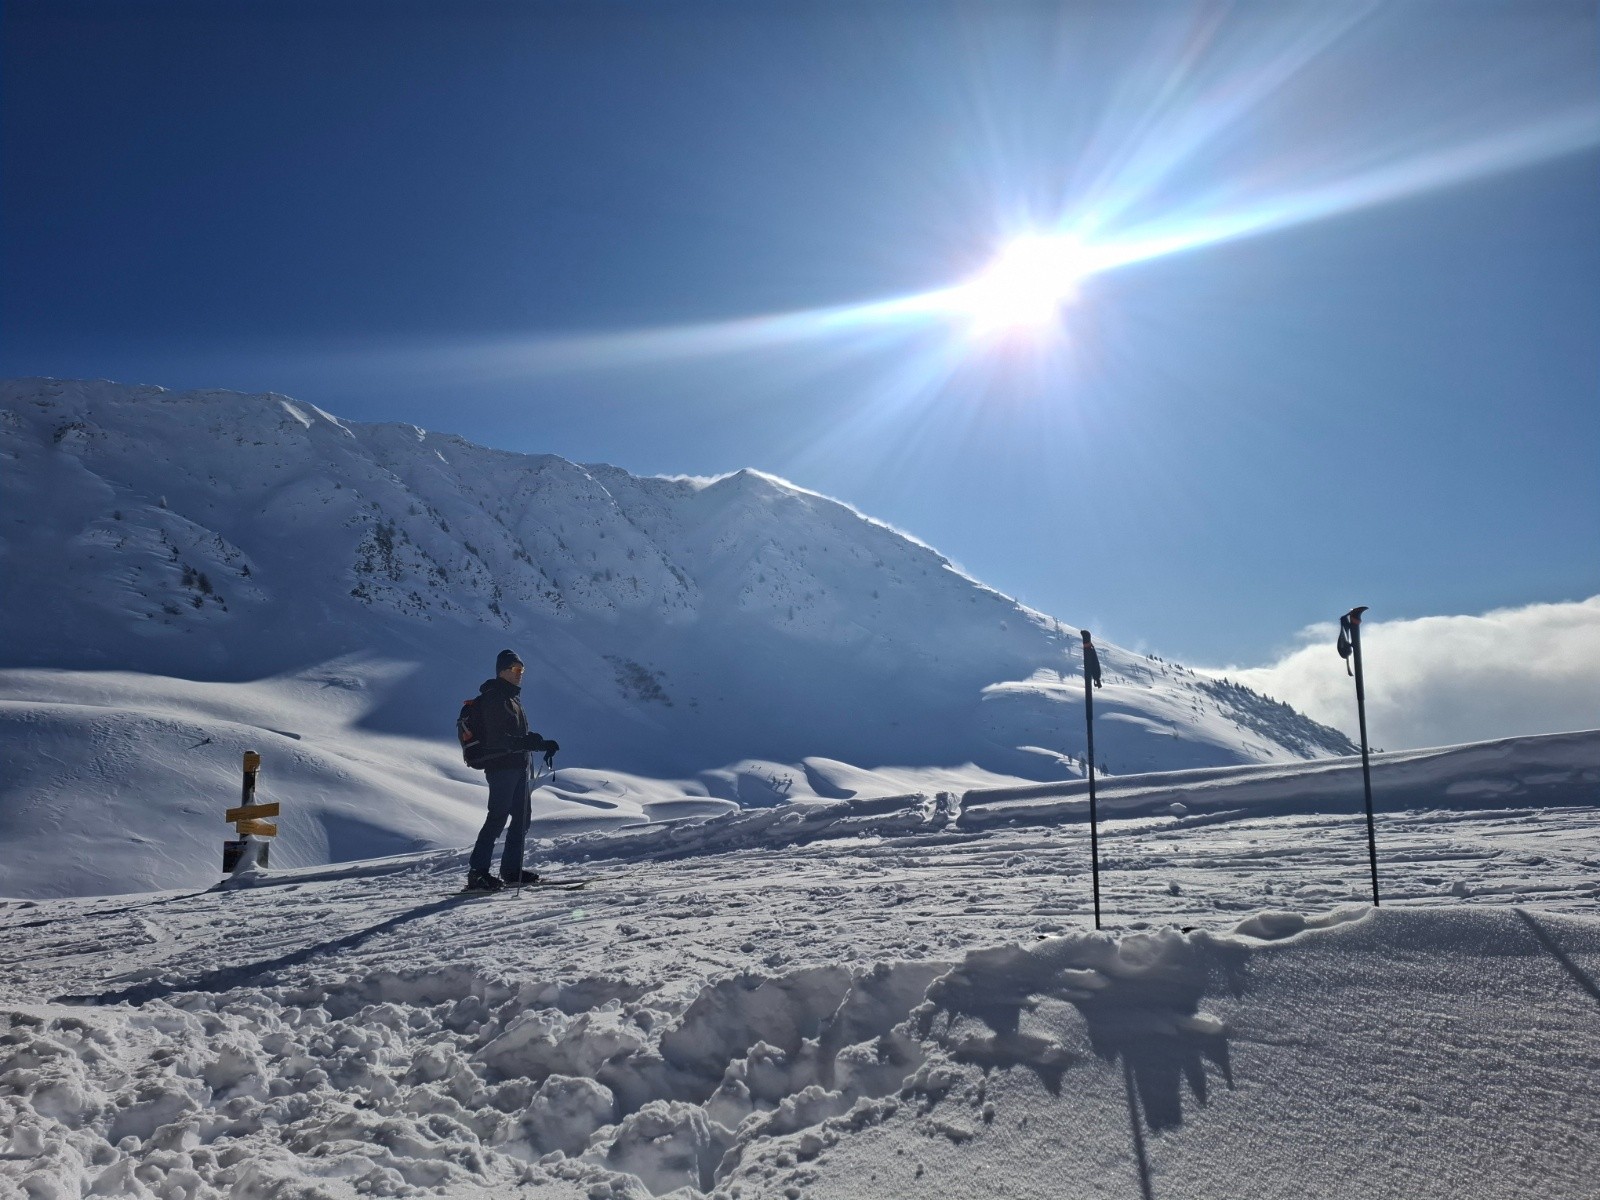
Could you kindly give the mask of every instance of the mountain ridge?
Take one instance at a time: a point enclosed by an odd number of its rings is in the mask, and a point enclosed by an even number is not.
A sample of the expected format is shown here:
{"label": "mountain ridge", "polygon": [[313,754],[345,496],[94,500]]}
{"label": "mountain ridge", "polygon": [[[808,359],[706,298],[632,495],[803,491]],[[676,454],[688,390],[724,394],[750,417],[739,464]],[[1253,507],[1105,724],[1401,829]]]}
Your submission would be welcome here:
{"label": "mountain ridge", "polygon": [[[405,424],[357,424],[277,393],[178,392],[99,381],[13,380],[0,385],[1,438],[12,511],[41,511],[51,518],[7,521],[0,556],[34,566],[0,583],[0,612],[50,611],[55,619],[4,653],[0,666],[142,670],[161,675],[244,680],[364,655],[417,662],[417,687],[453,693],[484,675],[499,644],[520,644],[548,723],[573,715],[594,758],[624,769],[674,773],[749,757],[795,761],[814,753],[855,762],[967,762],[1022,778],[1070,775],[1083,747],[1072,678],[1080,669],[1076,632],[965,575],[936,550],[840,502],[751,468],[712,478],[635,476],[616,466],[504,451]],[[1349,753],[1343,735],[1173,665],[1104,645],[1103,767],[1116,771]],[[368,717],[377,732],[438,737],[440,717],[390,708]]]}

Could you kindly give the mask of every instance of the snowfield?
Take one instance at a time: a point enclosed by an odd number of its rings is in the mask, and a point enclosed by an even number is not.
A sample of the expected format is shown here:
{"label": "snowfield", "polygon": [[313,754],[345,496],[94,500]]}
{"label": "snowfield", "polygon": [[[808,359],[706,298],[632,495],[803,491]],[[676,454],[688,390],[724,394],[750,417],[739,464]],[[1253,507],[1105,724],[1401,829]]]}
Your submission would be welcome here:
{"label": "snowfield", "polygon": [[90,1195],[291,1200],[364,1196],[865,1198],[870,1197],[1515,1197],[1594,1200],[1600,1162],[1600,733],[1381,756],[1375,770],[1384,907],[1369,907],[1358,764],[1346,761],[1205,771],[1112,782],[1102,832],[1105,932],[1092,929],[1081,784],[824,800],[540,840],[532,858],[552,876],[593,879],[587,889],[460,898],[464,850],[434,851],[268,873],[230,885],[97,899],[11,900],[0,909],[6,964],[0,975],[0,1192],[42,1200]]}

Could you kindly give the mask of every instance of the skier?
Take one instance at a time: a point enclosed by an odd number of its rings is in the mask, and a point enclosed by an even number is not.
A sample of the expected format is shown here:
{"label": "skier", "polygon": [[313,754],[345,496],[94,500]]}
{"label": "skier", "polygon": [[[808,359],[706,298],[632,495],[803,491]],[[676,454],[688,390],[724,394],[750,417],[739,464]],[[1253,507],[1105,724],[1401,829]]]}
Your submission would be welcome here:
{"label": "skier", "polygon": [[[538,874],[523,868],[524,841],[530,814],[530,753],[543,753],[546,765],[551,767],[559,743],[529,731],[527,718],[519,698],[525,666],[515,650],[502,650],[496,660],[496,676],[480,685],[479,705],[482,709],[485,745],[493,756],[483,764],[489,788],[487,816],[471,854],[466,891],[495,891],[506,885],[538,883]],[[489,873],[495,843],[508,823],[499,879]]]}

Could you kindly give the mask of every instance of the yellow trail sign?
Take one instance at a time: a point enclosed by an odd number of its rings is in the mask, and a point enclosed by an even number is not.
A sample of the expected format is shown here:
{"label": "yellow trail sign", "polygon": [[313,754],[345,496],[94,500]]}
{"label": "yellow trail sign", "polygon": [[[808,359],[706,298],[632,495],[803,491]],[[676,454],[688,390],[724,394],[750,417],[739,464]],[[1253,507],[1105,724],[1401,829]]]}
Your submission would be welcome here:
{"label": "yellow trail sign", "polygon": [[229,822],[247,821],[258,818],[265,818],[279,816],[281,806],[277,803],[263,803],[242,806],[233,808],[226,811],[225,820]]}
{"label": "yellow trail sign", "polygon": [[275,836],[277,832],[277,824],[256,820],[242,820],[235,823],[239,835]]}

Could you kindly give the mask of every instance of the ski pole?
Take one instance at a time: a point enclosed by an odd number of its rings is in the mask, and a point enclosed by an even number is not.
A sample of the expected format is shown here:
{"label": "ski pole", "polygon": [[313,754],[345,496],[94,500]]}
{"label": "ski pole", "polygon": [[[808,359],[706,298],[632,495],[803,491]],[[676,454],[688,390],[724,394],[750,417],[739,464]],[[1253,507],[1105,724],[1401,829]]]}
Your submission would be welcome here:
{"label": "ski pole", "polygon": [[523,833],[525,850],[523,867],[518,878],[518,897],[522,886],[522,873],[526,871],[526,847],[531,825],[531,797],[533,792],[553,775],[553,761],[547,757],[543,764],[535,766],[524,804],[524,815]]}
{"label": "ski pole", "polygon": [[1337,647],[1349,670],[1352,657],[1357,702],[1372,892],[1374,907],[1380,906],[1375,838],[1374,815],[1370,774],[1369,751],[1365,709],[1364,683],[1360,636],[1361,617],[1368,607],[1357,606],[1340,618],[1340,632]]}
{"label": "ski pole", "polygon": [[1370,866],[1373,901],[1375,907],[1380,905],[1379,887],[1375,839],[1375,824],[1369,761],[1369,749],[1366,718],[1360,634],[1361,616],[1366,610],[1366,606],[1357,606],[1346,615],[1349,625],[1357,700]]}
{"label": "ski pole", "polygon": [[1089,631],[1082,630],[1087,740],[1087,760],[1090,810],[1089,815],[1091,842],[1092,887],[1096,931],[1101,928],[1101,911],[1098,860],[1097,813],[1093,727],[1093,687],[1100,685],[1101,676],[1097,652],[1093,646]]}

